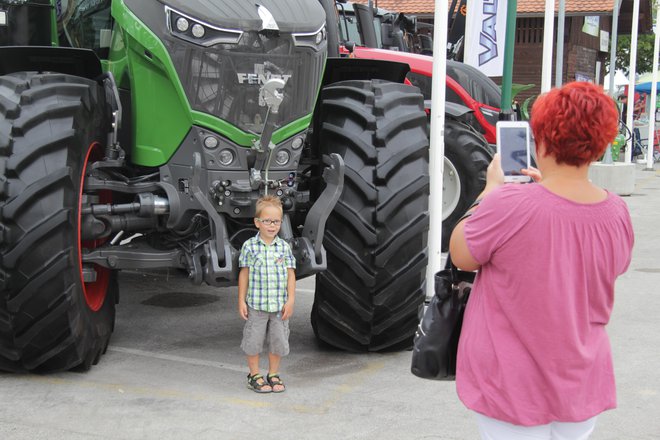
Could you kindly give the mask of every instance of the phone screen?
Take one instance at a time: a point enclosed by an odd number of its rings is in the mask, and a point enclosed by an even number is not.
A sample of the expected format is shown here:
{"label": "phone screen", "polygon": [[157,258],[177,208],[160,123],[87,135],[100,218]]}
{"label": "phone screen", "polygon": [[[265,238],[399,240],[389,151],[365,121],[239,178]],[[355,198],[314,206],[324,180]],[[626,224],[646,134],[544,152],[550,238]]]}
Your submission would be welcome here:
{"label": "phone screen", "polygon": [[528,168],[527,159],[527,129],[523,127],[501,127],[499,133],[500,139],[498,139],[501,150],[501,165],[505,175],[512,176],[522,176],[521,169]]}

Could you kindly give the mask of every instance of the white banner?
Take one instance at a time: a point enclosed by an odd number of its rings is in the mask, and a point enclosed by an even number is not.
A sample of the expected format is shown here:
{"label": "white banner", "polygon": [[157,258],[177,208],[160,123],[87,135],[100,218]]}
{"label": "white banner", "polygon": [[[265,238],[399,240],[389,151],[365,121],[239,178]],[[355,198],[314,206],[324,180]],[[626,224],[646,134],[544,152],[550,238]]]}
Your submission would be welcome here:
{"label": "white banner", "polygon": [[506,28],[507,0],[468,0],[465,36],[464,57],[464,62],[477,68],[488,76],[502,76],[503,72],[504,53]]}

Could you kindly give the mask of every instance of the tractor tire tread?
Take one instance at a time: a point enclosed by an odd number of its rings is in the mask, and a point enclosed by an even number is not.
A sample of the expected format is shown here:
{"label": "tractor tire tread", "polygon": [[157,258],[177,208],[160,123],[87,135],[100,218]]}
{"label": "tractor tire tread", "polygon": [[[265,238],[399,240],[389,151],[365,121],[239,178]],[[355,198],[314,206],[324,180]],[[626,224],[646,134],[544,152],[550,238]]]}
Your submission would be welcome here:
{"label": "tractor tire tread", "polygon": [[[416,88],[401,84],[375,80],[371,81],[346,81],[326,87],[322,92],[320,116],[322,120],[320,137],[322,154],[338,153],[344,157],[347,178],[340,201],[328,220],[324,242],[328,256],[328,269],[317,275],[316,295],[312,313],[312,324],[318,339],[332,346],[351,351],[379,351],[410,346],[416,326],[418,308],[424,300],[424,282],[427,257],[426,240],[428,228],[428,136],[426,115],[423,108],[423,99]],[[372,188],[371,196],[366,198],[353,182],[357,174],[363,187]],[[394,283],[399,289],[387,289]]]}

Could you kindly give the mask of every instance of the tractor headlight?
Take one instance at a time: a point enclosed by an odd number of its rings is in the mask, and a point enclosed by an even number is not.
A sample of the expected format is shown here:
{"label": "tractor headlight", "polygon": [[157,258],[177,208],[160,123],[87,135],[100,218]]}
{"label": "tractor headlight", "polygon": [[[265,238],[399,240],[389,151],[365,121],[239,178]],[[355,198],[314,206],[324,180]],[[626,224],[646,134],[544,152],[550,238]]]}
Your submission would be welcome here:
{"label": "tractor headlight", "polygon": [[219,160],[222,166],[229,166],[234,160],[234,155],[232,151],[228,149],[223,149],[219,154]]}
{"label": "tractor headlight", "polygon": [[199,38],[203,38],[205,34],[205,30],[203,26],[199,24],[194,24],[192,27],[192,33],[194,37]]}
{"label": "tractor headlight", "polygon": [[294,138],[291,145],[294,150],[295,150],[299,148],[303,145],[303,141],[304,142],[302,137],[298,137]]}
{"label": "tractor headlight", "polygon": [[325,26],[322,26],[318,31],[310,33],[296,33],[292,34],[296,46],[302,46],[309,47],[313,49],[318,51],[322,47],[324,42],[326,39],[326,33]]}
{"label": "tractor headlight", "polygon": [[167,24],[169,29],[173,35],[179,38],[195,44],[207,47],[217,44],[237,44],[244,32],[237,29],[227,29],[218,27],[206,22],[177,11],[165,5],[165,9],[168,19]]}
{"label": "tractor headlight", "polygon": [[204,146],[209,149],[213,149],[217,147],[219,144],[219,142],[217,138],[213,136],[207,136],[204,140]]}
{"label": "tractor headlight", "polygon": [[185,18],[181,17],[176,20],[176,26],[177,30],[181,32],[185,32],[189,29],[190,25],[189,21]]}
{"label": "tractor headlight", "polygon": [[288,163],[290,159],[290,155],[288,151],[286,150],[279,150],[276,154],[275,159],[276,163],[280,166],[284,166]]}

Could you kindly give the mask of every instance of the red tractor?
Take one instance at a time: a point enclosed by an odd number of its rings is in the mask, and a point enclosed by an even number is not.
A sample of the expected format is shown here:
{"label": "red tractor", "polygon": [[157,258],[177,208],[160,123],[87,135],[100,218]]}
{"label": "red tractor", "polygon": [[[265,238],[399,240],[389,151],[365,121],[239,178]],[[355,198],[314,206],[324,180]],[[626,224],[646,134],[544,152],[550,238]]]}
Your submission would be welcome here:
{"label": "red tractor", "polygon": [[[500,109],[500,89],[491,79],[472,66],[457,61],[447,60],[446,97],[447,102],[464,106],[473,112],[468,117],[469,124],[482,134],[489,144],[495,145],[495,125],[499,117]],[[411,70],[407,75],[407,80],[413,85],[419,87],[425,99],[426,108],[430,112],[431,104],[431,85],[433,60],[432,56],[381,49],[355,46],[352,53],[356,58],[375,59],[400,62],[408,64]]]}

